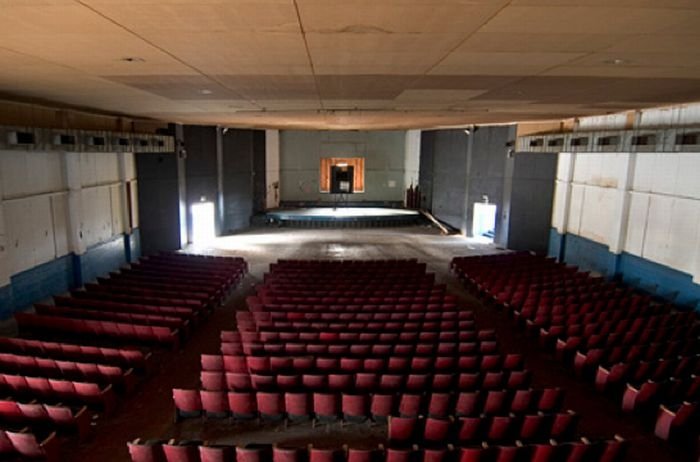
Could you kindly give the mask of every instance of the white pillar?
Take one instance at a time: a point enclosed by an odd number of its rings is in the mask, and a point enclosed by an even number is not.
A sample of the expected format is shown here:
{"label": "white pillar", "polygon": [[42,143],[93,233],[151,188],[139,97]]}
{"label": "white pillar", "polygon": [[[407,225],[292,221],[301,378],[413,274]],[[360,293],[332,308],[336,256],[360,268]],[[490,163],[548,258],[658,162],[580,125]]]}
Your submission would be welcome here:
{"label": "white pillar", "polygon": [[575,166],[576,153],[559,153],[558,160],[556,186],[556,197],[560,197],[561,202],[555,203],[556,210],[553,210],[553,215],[552,226],[562,235],[567,232],[570,210],[572,185]]}
{"label": "white pillar", "polygon": [[406,133],[405,147],[404,168],[404,190],[408,188],[411,184],[415,187],[418,186],[419,176],[420,158],[421,130],[408,130]]}
{"label": "white pillar", "polygon": [[68,193],[68,218],[67,222],[68,228],[68,250],[78,255],[82,255],[85,251],[85,245],[83,240],[82,231],[83,226],[82,187],[81,153],[75,152],[64,152],[64,171]]}
{"label": "white pillar", "polygon": [[118,161],[120,188],[120,196],[123,234],[131,234],[132,232],[129,213],[130,205],[126,190],[128,182],[133,179],[133,173],[134,153],[118,153]]}
{"label": "white pillar", "polygon": [[1,175],[0,177],[0,287],[8,286],[10,282],[11,272],[7,247],[7,235],[5,225],[4,211],[2,195],[3,188]]}
{"label": "white pillar", "polygon": [[265,183],[266,181],[266,208],[270,209],[279,207],[280,201],[280,135],[279,130],[266,130],[265,134],[266,152],[265,156],[266,162]]}
{"label": "white pillar", "polygon": [[621,173],[616,192],[616,205],[614,215],[616,218],[612,226],[609,244],[610,251],[615,254],[620,254],[623,250],[626,238],[628,226],[631,197],[631,192],[633,184],[635,172],[637,153],[627,153],[624,166],[624,171]]}

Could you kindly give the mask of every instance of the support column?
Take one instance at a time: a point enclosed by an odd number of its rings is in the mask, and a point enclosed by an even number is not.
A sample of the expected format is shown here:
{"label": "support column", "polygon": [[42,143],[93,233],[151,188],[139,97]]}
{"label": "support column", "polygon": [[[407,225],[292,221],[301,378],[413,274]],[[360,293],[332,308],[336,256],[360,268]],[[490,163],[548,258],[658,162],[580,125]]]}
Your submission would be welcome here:
{"label": "support column", "polygon": [[68,193],[67,197],[68,205],[67,227],[68,235],[68,250],[74,254],[74,282],[77,287],[83,284],[81,257],[85,252],[85,246],[82,233],[82,181],[81,154],[76,152],[64,152],[64,171]]}
{"label": "support column", "polygon": [[221,127],[216,127],[216,170],[217,188],[215,206],[215,233],[217,237],[223,235],[225,206],[224,201],[224,182],[223,175],[224,164],[223,141],[223,135]]}
{"label": "support column", "polygon": [[556,243],[550,238],[550,244],[549,255],[554,257],[559,261],[563,261],[570,210],[572,187],[576,155],[575,153],[558,153],[558,159],[555,198],[561,197],[561,203],[554,203],[552,226],[561,237]]}
{"label": "support column", "polygon": [[265,130],[265,167],[266,199],[265,203],[266,209],[273,209],[279,207],[280,201],[280,137],[279,130]]}
{"label": "support column", "polygon": [[465,178],[465,191],[463,216],[461,230],[462,234],[469,237],[471,232],[468,225],[471,223],[470,216],[470,197],[469,192],[473,145],[474,133],[474,127],[470,127],[469,134],[464,133],[468,137],[467,144]]}
{"label": "support column", "polygon": [[420,154],[421,140],[421,130],[408,130],[406,133],[405,153],[404,162],[404,191],[406,191],[412,184],[414,188],[419,187]]}
{"label": "support column", "polygon": [[177,168],[178,188],[180,235],[180,249],[188,244],[188,219],[186,181],[186,158],[187,154],[184,145],[184,127],[180,124],[175,124],[174,128],[176,144]]}
{"label": "support column", "polygon": [[11,275],[11,271],[7,246],[7,235],[5,225],[3,202],[1,192],[3,191],[2,184],[2,180],[0,177],[0,320],[5,319],[11,316],[14,308],[11,283],[10,279]]}
{"label": "support column", "polygon": [[622,174],[617,187],[616,196],[616,204],[615,215],[619,219],[614,223],[609,240],[610,244],[609,247],[611,252],[615,254],[620,254],[623,250],[627,232],[629,219],[629,212],[631,200],[631,192],[635,173],[637,153],[626,153],[627,158],[625,164],[625,170]]}
{"label": "support column", "polygon": [[[132,247],[133,223],[131,222],[132,216],[136,213],[133,209],[134,205],[134,199],[127,194],[127,188],[135,177],[134,168],[134,153],[118,153],[119,182],[121,183],[120,192],[121,214],[124,243],[125,259],[127,263],[130,263],[138,258],[137,252]],[[137,192],[132,188],[132,196]]]}

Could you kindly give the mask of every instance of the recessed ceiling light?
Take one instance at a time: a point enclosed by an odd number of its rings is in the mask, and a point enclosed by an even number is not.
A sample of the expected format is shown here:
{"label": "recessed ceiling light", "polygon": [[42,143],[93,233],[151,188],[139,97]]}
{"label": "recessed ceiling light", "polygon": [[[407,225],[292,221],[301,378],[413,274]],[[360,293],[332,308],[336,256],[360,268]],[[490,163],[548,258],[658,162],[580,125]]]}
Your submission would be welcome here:
{"label": "recessed ceiling light", "polygon": [[203,95],[209,95],[213,93],[211,90],[207,89],[202,89],[198,92]]}
{"label": "recessed ceiling light", "polygon": [[139,62],[145,62],[145,60],[143,58],[139,57],[124,57],[120,59],[120,61],[132,63]]}
{"label": "recessed ceiling light", "polygon": [[628,61],[623,59],[617,58],[613,59],[612,59],[604,61],[605,64],[614,65],[619,65],[628,64]]}

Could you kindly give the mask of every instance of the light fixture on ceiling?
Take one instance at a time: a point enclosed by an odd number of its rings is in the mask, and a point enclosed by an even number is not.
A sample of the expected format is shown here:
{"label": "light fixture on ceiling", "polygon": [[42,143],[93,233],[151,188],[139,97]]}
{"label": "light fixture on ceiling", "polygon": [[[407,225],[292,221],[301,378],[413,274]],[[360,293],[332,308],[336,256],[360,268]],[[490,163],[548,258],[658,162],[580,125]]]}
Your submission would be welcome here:
{"label": "light fixture on ceiling", "polygon": [[130,56],[126,56],[128,57],[123,57],[119,59],[120,61],[130,63],[136,63],[145,62],[145,59],[144,59],[140,57]]}
{"label": "light fixture on ceiling", "polygon": [[613,59],[605,60],[604,63],[610,65],[622,65],[630,63],[626,60],[619,58],[615,58]]}
{"label": "light fixture on ceiling", "polygon": [[199,90],[199,93],[203,95],[209,95],[213,93],[211,90],[207,89],[203,89]]}

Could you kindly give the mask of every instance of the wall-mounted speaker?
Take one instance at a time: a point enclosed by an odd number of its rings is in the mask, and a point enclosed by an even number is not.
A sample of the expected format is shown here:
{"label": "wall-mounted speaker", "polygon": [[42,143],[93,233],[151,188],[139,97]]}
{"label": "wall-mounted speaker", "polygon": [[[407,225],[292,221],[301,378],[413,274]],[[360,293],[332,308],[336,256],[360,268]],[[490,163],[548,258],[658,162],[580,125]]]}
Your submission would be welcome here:
{"label": "wall-mounted speaker", "polygon": [[350,166],[331,166],[331,194],[353,194],[354,174],[354,167]]}

